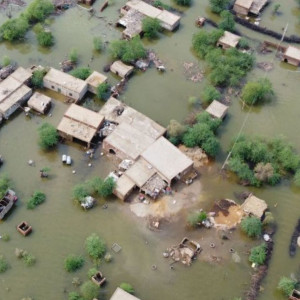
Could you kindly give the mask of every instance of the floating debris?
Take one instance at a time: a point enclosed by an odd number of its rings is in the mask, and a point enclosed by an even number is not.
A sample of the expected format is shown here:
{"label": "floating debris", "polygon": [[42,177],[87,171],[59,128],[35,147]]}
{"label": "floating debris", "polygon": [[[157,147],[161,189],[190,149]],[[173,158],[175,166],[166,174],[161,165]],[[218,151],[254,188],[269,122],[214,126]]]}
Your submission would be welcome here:
{"label": "floating debris", "polygon": [[115,253],[117,253],[121,251],[122,249],[122,247],[116,243],[114,243],[111,248]]}
{"label": "floating debris", "polygon": [[265,62],[259,62],[261,63],[257,63],[257,67],[263,70],[268,72],[272,70],[274,68],[274,64],[273,63]]}
{"label": "floating debris", "polygon": [[204,76],[204,74],[202,70],[200,69],[198,64],[196,63],[190,62],[184,62],[183,65],[184,69],[184,73],[187,79],[192,81],[195,83],[201,82],[203,80]]}

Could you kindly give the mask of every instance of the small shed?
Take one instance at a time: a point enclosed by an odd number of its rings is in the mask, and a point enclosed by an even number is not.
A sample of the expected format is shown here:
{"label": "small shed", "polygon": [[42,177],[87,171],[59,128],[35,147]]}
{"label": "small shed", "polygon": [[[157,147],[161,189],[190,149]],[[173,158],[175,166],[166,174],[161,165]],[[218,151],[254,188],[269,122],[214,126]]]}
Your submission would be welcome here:
{"label": "small shed", "polygon": [[253,0],[236,0],[234,4],[233,9],[237,14],[243,15],[247,16],[249,12],[252,4],[253,2]]}
{"label": "small shed", "polygon": [[218,47],[222,47],[224,49],[235,48],[238,44],[241,37],[232,33],[228,31],[225,31],[222,37],[218,40],[217,45]]}
{"label": "small shed", "polygon": [[283,61],[284,61],[295,66],[299,66],[300,62],[300,49],[292,46],[288,46],[283,56]]}
{"label": "small shed", "polygon": [[140,299],[130,294],[122,289],[118,287],[115,291],[111,298],[109,299],[112,300],[140,300]]}
{"label": "small shed", "polygon": [[268,207],[265,201],[261,199],[258,198],[252,194],[249,195],[249,196],[244,202],[241,207],[246,214],[252,215],[260,219],[262,219],[264,215],[264,214]]}
{"label": "small shed", "polygon": [[113,193],[120,199],[124,201],[125,201],[127,197],[128,197],[135,187],[135,183],[127,176],[124,174],[121,176],[120,176],[116,182],[116,186]]}
{"label": "small shed", "polygon": [[111,65],[110,70],[113,73],[122,78],[128,77],[133,71],[134,70],[133,66],[130,66],[123,63],[123,62],[119,60],[117,61],[116,61]]}
{"label": "small shed", "polygon": [[95,94],[97,93],[97,89],[100,84],[107,82],[107,77],[104,75],[96,71],[95,71],[85,80],[88,85],[88,91]]}
{"label": "small shed", "polygon": [[220,119],[223,119],[226,115],[229,108],[229,107],[225,105],[218,101],[214,100],[213,101],[208,107],[207,106],[206,112],[208,112],[212,117]]}
{"label": "small shed", "polygon": [[27,105],[31,108],[38,112],[42,114],[45,114],[47,110],[51,107],[51,98],[38,92],[35,92],[31,97],[29,100]]}

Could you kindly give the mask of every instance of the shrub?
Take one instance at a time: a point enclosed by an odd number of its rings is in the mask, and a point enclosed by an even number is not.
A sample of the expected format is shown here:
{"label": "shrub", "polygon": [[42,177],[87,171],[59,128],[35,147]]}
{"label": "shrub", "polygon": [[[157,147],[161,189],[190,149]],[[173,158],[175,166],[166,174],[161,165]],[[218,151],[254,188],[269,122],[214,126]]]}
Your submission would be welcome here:
{"label": "shrub", "polygon": [[199,212],[193,213],[189,215],[187,220],[189,225],[193,227],[197,227],[200,224],[205,220],[207,219],[207,215],[206,212],[203,211]]}
{"label": "shrub", "polygon": [[160,8],[167,10],[170,10],[171,8],[170,6],[166,4],[159,0],[155,0],[152,5],[155,7]]}
{"label": "shrub", "polygon": [[221,18],[221,22],[219,24],[219,28],[223,30],[229,31],[233,31],[235,28],[235,23],[233,15],[228,11],[227,10],[225,10],[220,13]]}
{"label": "shrub", "polygon": [[266,252],[267,247],[265,243],[262,243],[261,245],[254,247],[251,250],[250,256],[249,257],[249,261],[258,265],[263,265],[266,259],[267,251]]}
{"label": "shrub", "polygon": [[108,177],[108,178],[104,180],[100,186],[99,186],[97,191],[99,195],[103,197],[107,197],[111,195],[112,195],[114,189],[116,185],[115,181],[112,177]]}
{"label": "shrub", "polygon": [[206,85],[204,88],[202,95],[203,101],[206,103],[204,104],[209,104],[214,100],[219,100],[221,98],[221,94],[220,93],[216,88],[211,85]]}
{"label": "shrub", "polygon": [[192,2],[192,0],[174,0],[177,5],[186,6],[190,6]]}
{"label": "shrub", "polygon": [[102,37],[95,37],[94,36],[93,41],[94,50],[99,51],[99,52],[102,51],[103,47],[103,42],[101,38]]}
{"label": "shrub", "polygon": [[104,241],[98,236],[94,233],[87,237],[87,238],[85,242],[85,245],[87,253],[94,259],[102,258],[106,252],[106,246]]}
{"label": "shrub", "polygon": [[135,37],[129,41],[124,40],[120,40],[112,41],[109,48],[111,54],[114,58],[118,58],[122,60],[122,61],[126,63],[134,61],[146,57],[146,49],[144,48],[142,43],[139,37],[137,37],[139,36]]}
{"label": "shrub", "polygon": [[275,220],[273,214],[271,212],[267,211],[266,213],[265,211],[265,216],[262,223],[264,227],[265,226],[267,226],[274,225],[275,224]]}
{"label": "shrub", "polygon": [[107,99],[109,95],[110,87],[108,83],[104,82],[105,83],[101,83],[97,88],[97,97],[100,99],[105,100]]}
{"label": "shrub", "polygon": [[179,144],[182,139],[184,132],[185,134],[186,128],[186,127],[175,120],[170,120],[170,122],[168,126],[167,127],[167,133],[170,140],[174,142],[174,144]]}
{"label": "shrub", "polygon": [[27,204],[27,208],[29,209],[33,209],[37,206],[43,203],[46,199],[46,195],[40,191],[35,191],[32,196],[28,201]]}
{"label": "shrub", "polygon": [[267,79],[262,79],[262,78],[254,82],[248,82],[244,87],[242,91],[242,95],[241,96],[245,103],[249,105],[255,105],[255,104],[263,102],[265,100],[270,96],[274,94],[274,93],[271,82]]}
{"label": "shrub", "polygon": [[2,64],[4,68],[5,67],[9,65],[10,65],[11,61],[11,59],[7,56],[5,55],[2,60]]}
{"label": "shrub", "polygon": [[9,267],[8,263],[5,258],[1,255],[0,256],[0,273],[4,273],[8,268]]}
{"label": "shrub", "polygon": [[68,300],[81,300],[82,299],[80,295],[78,294],[80,293],[74,292],[70,292],[68,295]]}
{"label": "shrub", "polygon": [[90,281],[86,281],[88,282],[84,282],[80,288],[80,291],[82,295],[85,300],[93,300],[93,299],[98,297],[99,291],[99,287],[92,282]]}
{"label": "shrub", "polygon": [[157,37],[159,32],[161,29],[160,21],[158,19],[149,17],[147,17],[142,20],[142,31],[144,32],[144,36],[150,39],[156,38]]}
{"label": "shrub", "polygon": [[0,178],[0,198],[3,198],[10,186],[10,182],[9,178],[5,175],[2,175]]}
{"label": "shrub", "polygon": [[24,254],[23,252],[23,257],[22,257],[24,262],[26,266],[31,266],[35,264],[36,260],[35,256],[32,255],[32,254],[25,252]]}
{"label": "shrub", "polygon": [[43,79],[46,73],[45,70],[36,70],[35,72],[34,70],[31,80],[32,85],[36,88],[43,88]]}
{"label": "shrub", "polygon": [[1,25],[0,30],[0,39],[2,39],[10,41],[20,40],[24,38],[27,31],[29,27],[28,21],[23,17],[18,17],[20,18],[12,19],[8,20]]}
{"label": "shrub", "polygon": [[85,197],[90,195],[91,194],[91,190],[87,184],[83,183],[81,184],[75,185],[72,191],[73,197],[73,199],[78,200],[79,202],[83,201]]}
{"label": "shrub", "polygon": [[249,47],[249,43],[247,39],[243,37],[239,40],[238,46],[242,49],[248,49]]}
{"label": "shrub", "polygon": [[241,225],[242,230],[250,237],[258,237],[261,235],[262,229],[262,225],[261,220],[255,217],[247,217],[242,220]]}
{"label": "shrub", "polygon": [[218,14],[225,10],[228,6],[230,2],[230,0],[210,0],[211,11]]}
{"label": "shrub", "polygon": [[95,275],[98,271],[96,268],[91,268],[90,270],[89,268],[88,274],[88,278],[90,278]]}
{"label": "shrub", "polygon": [[285,296],[289,296],[296,287],[297,283],[296,281],[290,278],[286,277],[281,277],[277,287]]}
{"label": "shrub", "polygon": [[57,145],[58,141],[58,134],[55,127],[52,125],[48,123],[44,123],[38,128],[39,134],[39,143],[40,147],[44,150],[47,150],[52,148]]}
{"label": "shrub", "polygon": [[54,43],[54,38],[51,32],[49,31],[42,31],[38,33],[37,32],[37,37],[38,43],[40,46],[47,47],[51,47]]}
{"label": "shrub", "polygon": [[75,77],[83,80],[87,79],[91,74],[92,72],[93,71],[89,68],[81,67],[83,68],[77,68],[71,71],[70,74]]}
{"label": "shrub", "polygon": [[274,5],[273,10],[273,14],[277,14],[278,13],[281,6],[278,2],[277,4]]}
{"label": "shrub", "polygon": [[29,22],[34,23],[44,21],[54,10],[54,6],[52,2],[47,0],[33,0],[27,8],[24,14],[26,18],[27,18]]}
{"label": "shrub", "polygon": [[82,256],[78,256],[71,254],[69,255],[68,255],[64,262],[64,267],[67,272],[74,272],[82,267],[84,263],[84,258]]}
{"label": "shrub", "polygon": [[69,54],[69,58],[72,63],[75,64],[78,62],[78,53],[76,49],[74,48],[72,48]]}
{"label": "shrub", "polygon": [[10,235],[8,234],[3,234],[2,236],[2,240],[6,242],[8,242],[10,239]]}
{"label": "shrub", "polygon": [[120,286],[120,288],[127,292],[131,294],[134,294],[135,292],[134,288],[129,284],[127,283],[121,283]]}

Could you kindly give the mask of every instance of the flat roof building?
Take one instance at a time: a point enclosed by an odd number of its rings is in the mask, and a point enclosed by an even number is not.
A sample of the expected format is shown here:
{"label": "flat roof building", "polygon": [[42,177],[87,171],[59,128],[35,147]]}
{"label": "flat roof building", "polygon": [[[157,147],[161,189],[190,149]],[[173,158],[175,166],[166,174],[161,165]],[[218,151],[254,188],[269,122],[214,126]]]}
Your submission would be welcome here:
{"label": "flat roof building", "polygon": [[93,138],[94,137],[104,121],[104,117],[95,112],[75,104],[71,104],[71,105],[65,113],[62,119],[57,128],[59,135],[67,140],[71,140],[76,139],[86,143],[90,148],[90,144]]}
{"label": "flat roof building", "polygon": [[254,216],[260,219],[262,219],[267,208],[268,207],[265,201],[261,199],[258,198],[252,194],[250,194],[250,195],[244,202],[241,206],[243,210],[246,214],[249,214]]}
{"label": "flat roof building", "polygon": [[112,300],[140,300],[140,299],[130,294],[122,289],[118,287],[115,291],[111,298],[109,299]]}
{"label": "flat roof building", "polygon": [[171,185],[172,180],[176,178],[180,179],[184,175],[193,168],[193,161],[184,154],[164,137],[161,137],[148,147],[141,155],[141,157],[157,170],[159,175],[168,182],[169,185]]}
{"label": "flat roof building", "polygon": [[86,92],[88,88],[88,84],[84,81],[73,76],[53,68],[50,68],[49,72],[44,76],[43,83],[45,88],[48,88],[64,95],[75,100],[77,102],[82,99]]}
{"label": "flat roof building", "polygon": [[134,70],[133,66],[130,66],[123,63],[122,61],[118,60],[119,61],[115,61],[110,67],[110,71],[118,76],[122,78],[128,77],[133,71]]}
{"label": "flat roof building", "polygon": [[124,38],[129,39],[130,39],[137,35],[141,34],[142,30],[142,21],[145,17],[143,14],[134,9],[130,9],[123,17],[118,20],[117,25],[121,25],[119,26],[125,27],[125,29],[122,34]]}
{"label": "flat roof building", "polygon": [[218,47],[222,47],[224,49],[235,48],[238,44],[241,37],[232,33],[228,31],[225,31],[222,37],[218,40],[217,45]]}
{"label": "flat roof building", "polygon": [[284,51],[283,60],[284,61],[295,66],[299,66],[300,62],[300,49],[293,46],[288,46],[285,52]]}
{"label": "flat roof building", "polygon": [[31,77],[32,77],[32,73],[31,72],[27,70],[22,67],[18,67],[11,75],[11,77],[17,80],[22,83],[24,83],[28,82]]}
{"label": "flat roof building", "polygon": [[118,178],[116,182],[116,186],[113,192],[118,198],[124,201],[128,197],[135,187],[136,186],[134,182],[125,174],[124,174]]}
{"label": "flat roof building", "polygon": [[256,15],[258,15],[260,12],[264,7],[267,4],[268,0],[236,0],[234,4],[233,9],[237,14],[243,15],[247,15],[250,13]]}
{"label": "flat roof building", "polygon": [[223,119],[226,115],[229,108],[229,107],[225,105],[218,101],[214,100],[213,101],[208,107],[207,106],[206,112],[208,112],[212,117],[220,119]]}
{"label": "flat roof building", "polygon": [[44,113],[50,108],[51,104],[51,98],[38,92],[35,92],[31,97],[28,102],[27,104],[29,107],[42,114],[46,114]]}
{"label": "flat roof building", "polygon": [[95,71],[85,80],[88,85],[88,91],[90,91],[92,93],[97,94],[97,89],[100,84],[107,82],[107,77],[104,75],[96,71]]}

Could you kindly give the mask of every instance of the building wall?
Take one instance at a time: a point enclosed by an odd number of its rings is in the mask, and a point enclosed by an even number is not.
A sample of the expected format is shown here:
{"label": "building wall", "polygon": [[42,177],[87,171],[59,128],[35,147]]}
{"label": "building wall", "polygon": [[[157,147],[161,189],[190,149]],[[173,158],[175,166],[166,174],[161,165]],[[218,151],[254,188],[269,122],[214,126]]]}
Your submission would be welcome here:
{"label": "building wall", "polygon": [[55,91],[73,99],[77,101],[82,99],[82,98],[85,94],[87,90],[87,84],[85,87],[80,93],[70,90],[60,84],[54,83],[44,78],[43,84],[44,82],[44,87]]}
{"label": "building wall", "polygon": [[233,8],[233,9],[237,14],[244,15],[248,15],[249,11],[248,9],[235,4]]}
{"label": "building wall", "polygon": [[127,156],[129,155],[127,155],[118,149],[114,147],[105,140],[107,139],[104,139],[103,144],[103,152],[107,154],[108,153],[110,153],[110,149],[111,149],[115,152],[115,156],[120,159],[122,160],[127,159],[133,159]]}
{"label": "building wall", "polygon": [[64,139],[69,141],[73,141],[73,137],[61,131],[58,131],[59,135],[60,136]]}
{"label": "building wall", "polygon": [[167,30],[172,31],[176,29],[179,25],[180,24],[180,20],[177,21],[177,22],[171,25],[167,23],[163,22],[161,22],[161,27]]}
{"label": "building wall", "polygon": [[300,63],[298,60],[288,57],[284,55],[283,60],[290,64],[294,65],[295,66],[299,66],[299,62]]}

